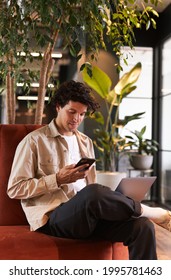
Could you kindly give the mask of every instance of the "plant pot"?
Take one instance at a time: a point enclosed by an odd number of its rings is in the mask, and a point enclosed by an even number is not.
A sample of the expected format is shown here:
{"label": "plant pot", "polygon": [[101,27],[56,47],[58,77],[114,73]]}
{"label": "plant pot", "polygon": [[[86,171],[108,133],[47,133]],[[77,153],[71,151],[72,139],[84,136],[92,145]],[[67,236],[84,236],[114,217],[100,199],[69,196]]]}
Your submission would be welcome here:
{"label": "plant pot", "polygon": [[101,184],[102,185],[106,186],[112,189],[113,190],[115,190],[122,178],[125,178],[127,174],[124,172],[113,172],[101,171],[97,171],[97,183]]}
{"label": "plant pot", "polygon": [[145,155],[135,154],[130,156],[130,163],[134,169],[143,170],[145,170],[150,169],[153,163],[153,155]]}

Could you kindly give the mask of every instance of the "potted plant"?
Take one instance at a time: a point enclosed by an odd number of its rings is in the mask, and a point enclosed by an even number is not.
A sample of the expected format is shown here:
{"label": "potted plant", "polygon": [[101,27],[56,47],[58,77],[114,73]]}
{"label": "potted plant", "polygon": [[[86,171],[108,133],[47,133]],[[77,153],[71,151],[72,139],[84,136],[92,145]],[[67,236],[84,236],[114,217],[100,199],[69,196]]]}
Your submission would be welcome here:
{"label": "potted plant", "polygon": [[[99,153],[99,160],[102,165],[102,170],[108,173],[118,171],[118,163],[119,157],[123,154],[125,150],[130,144],[125,137],[121,137],[120,132],[121,127],[123,129],[125,125],[129,122],[133,120],[139,119],[145,112],[138,113],[128,116],[123,119],[119,119],[119,107],[123,99],[134,90],[137,88],[134,84],[138,79],[141,72],[141,63],[137,63],[129,72],[125,73],[114,87],[115,88],[111,88],[112,82],[109,76],[99,68],[96,66],[91,66],[90,64],[86,63],[82,72],[84,82],[85,82],[102,97],[103,100],[108,112],[106,117],[99,111],[90,116],[92,118],[98,123],[98,127],[94,131],[95,138],[94,143]],[[126,177],[125,173],[120,175]],[[106,184],[106,177],[105,182]]]}
{"label": "potted plant", "polygon": [[145,132],[146,130],[146,126],[144,126],[140,131],[136,130],[130,132],[135,136],[126,136],[129,141],[129,146],[132,150],[134,147],[137,148],[137,152],[131,152],[129,158],[130,158],[130,162],[133,168],[137,169],[142,170],[150,169],[152,165],[153,161],[153,157],[154,153],[158,151],[159,145],[159,144],[156,140],[152,139],[148,139],[144,137]]}

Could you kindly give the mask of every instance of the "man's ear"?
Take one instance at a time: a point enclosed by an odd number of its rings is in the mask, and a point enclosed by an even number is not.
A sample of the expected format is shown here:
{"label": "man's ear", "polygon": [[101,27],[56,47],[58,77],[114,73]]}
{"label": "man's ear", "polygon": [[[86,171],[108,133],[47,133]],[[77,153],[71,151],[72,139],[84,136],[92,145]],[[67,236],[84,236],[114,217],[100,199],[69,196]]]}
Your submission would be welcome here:
{"label": "man's ear", "polygon": [[56,106],[56,110],[58,113],[61,107],[57,104]]}

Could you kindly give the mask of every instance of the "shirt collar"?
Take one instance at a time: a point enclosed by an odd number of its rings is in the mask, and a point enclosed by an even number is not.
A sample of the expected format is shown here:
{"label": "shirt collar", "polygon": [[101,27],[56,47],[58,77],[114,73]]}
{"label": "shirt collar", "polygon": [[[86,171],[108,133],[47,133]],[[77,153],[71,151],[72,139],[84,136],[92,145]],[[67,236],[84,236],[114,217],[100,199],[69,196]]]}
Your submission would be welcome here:
{"label": "shirt collar", "polygon": [[[57,128],[55,118],[48,124],[47,136],[50,137],[55,137],[62,136],[59,132]],[[78,135],[79,134],[78,130],[76,130],[75,133],[75,135]]]}
{"label": "shirt collar", "polygon": [[[75,132],[81,152],[82,156],[88,156],[87,153],[87,149],[89,141],[87,136],[81,132],[77,130]],[[47,137],[51,137],[53,138],[58,137],[62,137],[62,136],[59,132],[56,125],[55,119],[54,119],[48,124],[46,132]]]}
{"label": "shirt collar", "polygon": [[61,135],[58,130],[55,122],[55,117],[48,125],[47,136],[52,137],[54,137],[61,136]]}

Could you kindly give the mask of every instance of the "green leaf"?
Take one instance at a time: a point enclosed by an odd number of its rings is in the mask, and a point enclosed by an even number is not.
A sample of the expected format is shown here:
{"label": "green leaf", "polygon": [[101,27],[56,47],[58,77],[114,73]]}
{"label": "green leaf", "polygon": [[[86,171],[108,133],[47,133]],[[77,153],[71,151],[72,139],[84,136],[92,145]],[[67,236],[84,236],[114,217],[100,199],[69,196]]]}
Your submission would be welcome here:
{"label": "green leaf", "polygon": [[77,55],[74,47],[73,46],[72,44],[69,49],[70,53],[73,57],[76,57]]}
{"label": "green leaf", "polygon": [[89,67],[85,66],[82,72],[83,80],[93,89],[104,99],[107,97],[109,90],[110,92],[111,84],[112,84],[111,80],[108,75],[99,68],[97,66],[93,66],[92,69],[92,76],[91,78],[87,72]]}
{"label": "green leaf", "polygon": [[146,24],[146,30],[148,30],[149,29],[151,24],[150,20],[148,20],[148,22]]}
{"label": "green leaf", "polygon": [[151,19],[152,25],[155,30],[156,28],[156,23],[154,19]]}
{"label": "green leaf", "polygon": [[110,91],[107,97],[107,101],[111,104],[115,105],[113,106],[118,106],[118,104],[120,100],[120,98],[118,99],[117,95],[114,89]]}
{"label": "green leaf", "polygon": [[90,118],[95,120],[96,122],[102,124],[100,125],[104,125],[104,118],[102,114],[100,113],[102,112],[97,111],[95,112],[89,116]]}
{"label": "green leaf", "polygon": [[142,67],[140,62],[138,63],[128,72],[123,75],[117,84],[114,89],[116,93],[116,94],[121,95],[123,91],[124,88],[129,86],[129,87],[137,81],[141,72],[141,69]]}
{"label": "green leaf", "polygon": [[159,15],[157,11],[155,10],[150,11],[157,17],[159,17]]}
{"label": "green leaf", "polygon": [[146,130],[146,126],[145,126],[141,129],[140,134],[143,135],[144,135],[144,134]]}
{"label": "green leaf", "polygon": [[77,24],[77,18],[72,14],[71,16],[70,14],[69,21],[71,25],[72,26],[76,26]]}
{"label": "green leaf", "polygon": [[121,120],[119,119],[117,123],[119,126],[124,126],[131,121],[134,120],[140,119],[141,117],[145,112],[140,112],[142,113],[137,113],[129,116],[125,116],[123,120]]}

